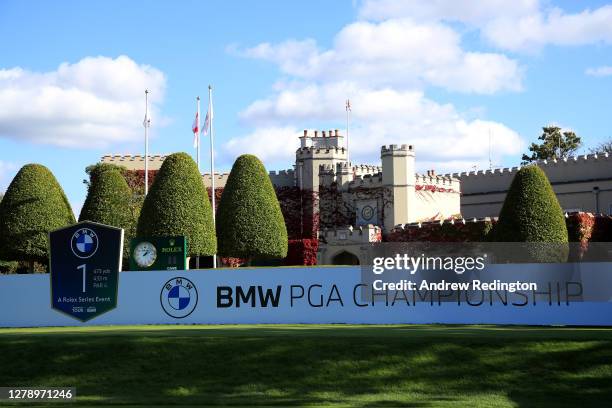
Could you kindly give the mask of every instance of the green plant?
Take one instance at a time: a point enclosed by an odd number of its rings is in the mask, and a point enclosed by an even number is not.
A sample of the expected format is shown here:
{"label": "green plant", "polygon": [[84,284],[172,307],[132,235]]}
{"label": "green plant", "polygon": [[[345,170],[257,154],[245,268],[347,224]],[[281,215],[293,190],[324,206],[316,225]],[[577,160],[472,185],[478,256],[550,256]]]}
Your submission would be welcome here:
{"label": "green plant", "polygon": [[88,194],[79,217],[79,221],[91,221],[117,227],[124,229],[124,259],[129,256],[128,241],[136,235],[137,214],[134,213],[132,206],[132,198],[133,194],[122,174],[120,167],[109,165],[88,166],[87,171],[90,177],[88,185]]}
{"label": "green plant", "polygon": [[0,205],[0,257],[6,261],[29,261],[32,271],[34,260],[46,264],[48,256],[48,232],[75,223],[74,216],[69,203],[61,187],[51,172],[44,166],[37,164],[29,164],[22,167],[10,184]]}
{"label": "green plant", "polygon": [[522,159],[524,164],[540,160],[547,160],[555,158],[559,159],[574,154],[581,145],[581,138],[572,131],[563,131],[559,126],[545,126],[542,135],[538,137],[540,144],[532,143],[529,148],[531,155],[523,154]]}
{"label": "green plant", "polygon": [[174,153],[165,159],[152,185],[141,210],[137,228],[137,236],[142,237],[167,236],[178,236],[183,235],[187,237],[189,256],[209,256],[215,254],[217,245],[213,224],[211,206],[201,176],[193,159],[187,153]]}
{"label": "green plant", "polygon": [[283,258],[287,256],[288,244],[287,230],[278,200],[266,169],[258,158],[252,155],[242,155],[235,161],[225,187],[217,212],[217,235],[219,242],[219,252],[221,256],[255,259]]}
{"label": "green plant", "polygon": [[497,223],[492,234],[493,240],[499,242],[525,242],[530,244],[524,247],[535,261],[565,261],[567,257],[568,232],[563,212],[549,181],[542,169],[532,165],[520,169],[515,176],[508,191]]}

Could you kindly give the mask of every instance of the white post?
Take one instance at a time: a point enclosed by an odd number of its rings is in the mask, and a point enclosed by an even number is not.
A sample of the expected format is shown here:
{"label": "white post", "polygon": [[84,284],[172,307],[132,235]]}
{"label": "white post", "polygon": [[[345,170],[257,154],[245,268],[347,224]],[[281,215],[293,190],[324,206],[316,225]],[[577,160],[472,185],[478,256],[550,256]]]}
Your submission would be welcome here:
{"label": "white post", "polygon": [[147,88],[145,91],[145,120],[144,124],[145,132],[145,164],[144,168],[145,173],[144,178],[144,191],[145,197],[148,193],[148,159],[149,155],[148,146],[148,128],[150,124],[148,113],[148,95],[149,91]]}
{"label": "white post", "polygon": [[492,139],[491,130],[489,126],[488,133],[488,141],[489,147],[488,152],[489,166],[489,170],[492,170]]}
{"label": "white post", "polygon": [[196,118],[197,122],[196,124],[198,131],[197,129],[197,134],[195,135],[197,143],[197,155],[196,159],[198,170],[198,171],[201,175],[200,156],[200,137],[201,133],[200,124],[200,98],[201,97],[197,96],[197,111]]}
{"label": "white post", "polygon": [[[213,86],[209,85],[209,108],[210,136],[211,178],[212,202],[212,206],[213,226],[216,235],[216,207],[215,200],[216,202],[214,163],[214,136],[213,117],[214,119],[212,100],[212,87]],[[213,268],[217,267],[216,253],[213,256]]]}
{"label": "white post", "polygon": [[347,162],[350,168],[349,143],[349,135],[350,117],[351,107],[349,98],[348,100],[347,98],[345,107],[346,111],[346,123],[347,121],[346,128],[346,144],[347,158]]}

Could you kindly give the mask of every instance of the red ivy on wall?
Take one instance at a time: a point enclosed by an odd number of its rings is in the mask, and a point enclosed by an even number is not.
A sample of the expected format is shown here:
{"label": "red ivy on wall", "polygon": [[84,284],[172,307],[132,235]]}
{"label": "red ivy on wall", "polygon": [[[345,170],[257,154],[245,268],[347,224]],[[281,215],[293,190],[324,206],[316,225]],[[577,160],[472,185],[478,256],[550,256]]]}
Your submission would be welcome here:
{"label": "red ivy on wall", "polygon": [[437,192],[448,193],[456,192],[453,189],[449,188],[445,188],[433,185],[416,185],[415,188],[416,191],[428,191],[433,193]]}
{"label": "red ivy on wall", "polygon": [[319,242],[317,238],[311,239],[289,240],[288,255],[283,261],[283,265],[292,266],[313,265],[317,265],[317,254]]}

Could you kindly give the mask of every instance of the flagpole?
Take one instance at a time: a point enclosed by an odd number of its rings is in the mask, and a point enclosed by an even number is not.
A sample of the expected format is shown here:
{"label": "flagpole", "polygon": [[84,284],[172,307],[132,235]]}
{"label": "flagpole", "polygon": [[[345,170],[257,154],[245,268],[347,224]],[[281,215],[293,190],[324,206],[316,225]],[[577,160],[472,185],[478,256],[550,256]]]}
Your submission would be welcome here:
{"label": "flagpole", "polygon": [[149,155],[148,138],[148,128],[150,123],[148,115],[148,96],[149,90],[145,88],[145,120],[144,124],[145,132],[145,163],[144,170],[145,168],[144,183],[144,191],[145,197],[148,193],[148,159]]}
{"label": "flagpole", "polygon": [[347,162],[350,166],[349,145],[349,134],[350,118],[350,114],[351,108],[349,99],[347,99],[345,109],[346,107],[346,144],[347,158]]}
{"label": "flagpole", "polygon": [[[212,201],[213,228],[216,232],[216,207],[215,203],[216,199],[215,183],[214,162],[214,132],[213,121],[214,117],[212,103],[212,87],[213,86],[209,85],[209,108],[210,136],[210,146],[211,168],[211,179]],[[217,266],[216,254],[213,254],[213,268],[216,268]]]}
{"label": "flagpole", "polygon": [[197,121],[196,125],[198,130],[196,135],[197,139],[197,163],[198,171],[201,175],[200,156],[200,137],[201,133],[200,128],[200,98],[201,97],[197,96]]}

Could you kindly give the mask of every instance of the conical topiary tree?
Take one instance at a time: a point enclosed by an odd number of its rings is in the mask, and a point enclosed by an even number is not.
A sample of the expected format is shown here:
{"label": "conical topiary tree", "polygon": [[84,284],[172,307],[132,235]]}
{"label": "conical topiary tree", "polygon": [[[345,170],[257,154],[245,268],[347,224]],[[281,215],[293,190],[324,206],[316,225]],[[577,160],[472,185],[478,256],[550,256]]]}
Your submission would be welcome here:
{"label": "conical topiary tree", "polygon": [[0,205],[0,258],[6,260],[25,261],[29,262],[31,271],[35,261],[46,263],[48,258],[48,232],[75,223],[75,218],[69,203],[61,187],[49,169],[39,164],[29,164],[22,167],[10,184]]}
{"label": "conical topiary tree", "polygon": [[276,195],[267,171],[259,159],[252,155],[242,155],[235,161],[223,192],[217,212],[217,236],[219,243],[219,254],[222,256],[252,259],[283,258],[287,256],[288,238],[285,223]]}
{"label": "conical topiary tree", "polygon": [[[540,261],[564,261],[567,256],[568,233],[563,212],[561,207],[547,177],[541,168],[534,166],[528,166],[520,169],[515,176],[507,193],[499,218],[492,235],[494,241],[501,242],[525,242],[530,244],[525,247],[532,257]],[[538,246],[534,243],[546,243]]]}
{"label": "conical topiary tree", "polygon": [[121,172],[121,168],[116,166],[110,166],[102,164],[87,168],[90,176],[90,180],[88,188],[88,194],[79,217],[79,221],[91,221],[113,226],[124,229],[124,258],[128,258],[129,252],[128,241],[135,236],[137,219],[132,210],[132,192]]}
{"label": "conical topiary tree", "polygon": [[193,159],[187,153],[174,153],[165,159],[145,199],[138,222],[137,233],[138,237],[173,236],[183,235],[187,237],[189,256],[209,256],[215,254],[217,245],[213,224],[211,205],[200,174]]}

